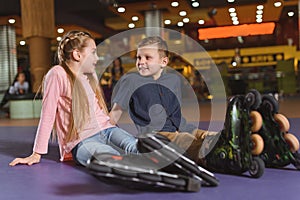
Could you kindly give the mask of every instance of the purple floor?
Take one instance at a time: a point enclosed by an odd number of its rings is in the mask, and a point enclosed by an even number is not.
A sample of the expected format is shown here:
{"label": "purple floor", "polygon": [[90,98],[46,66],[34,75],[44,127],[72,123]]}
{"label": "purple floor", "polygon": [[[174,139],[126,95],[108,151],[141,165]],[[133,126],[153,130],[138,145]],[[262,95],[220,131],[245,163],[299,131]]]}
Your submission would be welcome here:
{"label": "purple floor", "polygon": [[[58,160],[58,150],[56,145],[50,145],[48,155],[44,156],[41,163],[30,167],[22,165],[14,167],[9,167],[8,164],[15,156],[26,156],[31,153],[36,127],[0,127],[0,176],[1,184],[0,189],[1,193],[0,200],[29,199],[45,199],[49,200],[56,199],[69,199],[73,200],[80,199],[90,200],[97,199],[105,200],[124,199],[136,200],[165,199],[179,200],[184,199],[229,200],[243,199],[244,200],[251,200],[255,199],[260,200],[281,200],[285,199],[292,200],[299,200],[300,182],[300,171],[295,170],[294,166],[289,166],[284,169],[266,169],[264,175],[258,179],[250,178],[246,172],[243,176],[238,176],[219,174],[215,174],[220,181],[219,187],[202,187],[199,192],[195,193],[173,192],[162,191],[158,192],[129,189],[121,186],[105,184],[89,174],[84,168],[76,166],[71,163],[60,163]],[[290,132],[300,138],[300,119],[290,119],[291,125]],[[199,125],[206,126],[207,122]],[[125,129],[131,129],[127,126],[124,126]]]}

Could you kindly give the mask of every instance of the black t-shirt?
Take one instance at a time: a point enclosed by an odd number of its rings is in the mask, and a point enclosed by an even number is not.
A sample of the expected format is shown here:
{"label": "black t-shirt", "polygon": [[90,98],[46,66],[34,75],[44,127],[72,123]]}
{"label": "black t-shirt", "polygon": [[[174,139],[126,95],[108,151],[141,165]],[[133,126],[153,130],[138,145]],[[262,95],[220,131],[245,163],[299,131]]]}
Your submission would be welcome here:
{"label": "black t-shirt", "polygon": [[112,104],[117,103],[124,110],[128,110],[130,117],[135,124],[139,133],[147,133],[155,131],[165,131],[169,132],[180,131],[192,131],[195,127],[191,126],[187,126],[186,122],[181,113],[181,78],[174,72],[164,72],[159,79],[155,80],[151,77],[144,77],[137,73],[129,73],[123,76],[122,77],[115,88],[113,93]]}

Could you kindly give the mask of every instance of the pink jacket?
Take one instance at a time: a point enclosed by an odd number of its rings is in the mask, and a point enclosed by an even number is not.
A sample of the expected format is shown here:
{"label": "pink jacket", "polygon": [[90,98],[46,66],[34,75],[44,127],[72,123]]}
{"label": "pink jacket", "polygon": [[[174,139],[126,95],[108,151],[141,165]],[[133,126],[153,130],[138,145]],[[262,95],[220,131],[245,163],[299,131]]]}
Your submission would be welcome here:
{"label": "pink jacket", "polygon": [[92,89],[86,76],[82,74],[78,77],[86,91],[88,99],[91,117],[88,124],[79,133],[79,139],[66,143],[64,139],[68,131],[68,126],[70,122],[69,118],[72,106],[71,87],[69,80],[65,71],[61,66],[57,65],[50,69],[45,78],[44,85],[44,90],[41,115],[40,119],[34,144],[33,151],[42,154],[46,154],[48,151],[48,144],[51,133],[54,127],[56,129],[61,158],[59,159],[62,161],[65,154],[70,152],[79,142],[101,131],[110,127],[115,127],[110,122],[110,118],[100,107],[97,102],[97,99]]}

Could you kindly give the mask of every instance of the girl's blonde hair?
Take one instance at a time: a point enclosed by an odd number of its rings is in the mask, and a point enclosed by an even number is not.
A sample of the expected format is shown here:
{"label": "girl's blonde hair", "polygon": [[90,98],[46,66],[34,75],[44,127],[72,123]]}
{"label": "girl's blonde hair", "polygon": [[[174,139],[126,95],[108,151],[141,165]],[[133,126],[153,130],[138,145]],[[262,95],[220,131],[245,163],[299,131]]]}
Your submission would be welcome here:
{"label": "girl's blonde hair", "polygon": [[[74,141],[72,140],[78,139],[79,135],[78,133],[85,125],[89,121],[90,115],[90,110],[87,96],[83,86],[79,80],[76,76],[70,69],[68,65],[68,61],[72,60],[71,54],[74,49],[81,51],[87,46],[87,41],[94,38],[88,33],[83,31],[70,31],[64,35],[58,46],[57,54],[58,58],[59,65],[63,67],[67,74],[69,80],[71,84],[72,100],[72,108],[71,112],[70,117],[69,131],[65,139],[65,142]],[[99,106],[103,109],[106,114],[108,114],[106,103],[103,97],[103,93],[100,87],[98,79],[91,74],[86,74],[89,80],[90,85],[94,92],[98,101]]]}

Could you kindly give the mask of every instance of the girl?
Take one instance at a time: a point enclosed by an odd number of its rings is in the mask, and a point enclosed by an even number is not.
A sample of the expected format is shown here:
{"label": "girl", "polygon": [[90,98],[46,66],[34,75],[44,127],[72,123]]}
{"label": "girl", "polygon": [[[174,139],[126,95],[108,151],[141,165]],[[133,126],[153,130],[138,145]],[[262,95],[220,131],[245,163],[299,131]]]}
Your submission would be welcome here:
{"label": "girl", "polygon": [[119,57],[113,61],[113,65],[111,71],[111,77],[110,84],[112,89],[114,88],[118,81],[124,73],[124,69],[122,65],[122,61],[120,57]]}
{"label": "girl", "polygon": [[24,72],[19,72],[16,77],[16,81],[14,83],[12,87],[10,87],[9,93],[12,94],[16,94],[20,95],[28,93],[29,88],[29,84],[26,80],[26,77]]}
{"label": "girl", "polygon": [[137,153],[136,140],[133,136],[121,129],[111,124],[106,105],[101,92],[95,71],[95,68],[98,58],[96,54],[96,45],[90,34],[82,31],[71,31],[64,36],[58,47],[58,57],[59,65],[54,66],[45,76],[44,85],[43,108],[42,106],[41,116],[33,148],[33,152],[30,156],[23,158],[16,158],[9,165],[24,164],[31,165],[40,162],[42,154],[46,154],[48,149],[48,143],[53,127],[57,137],[60,150],[61,162],[65,159],[69,153],[72,153],[73,159],[82,165],[86,166],[87,160],[95,153],[107,153],[120,154],[120,152],[131,153]]}

